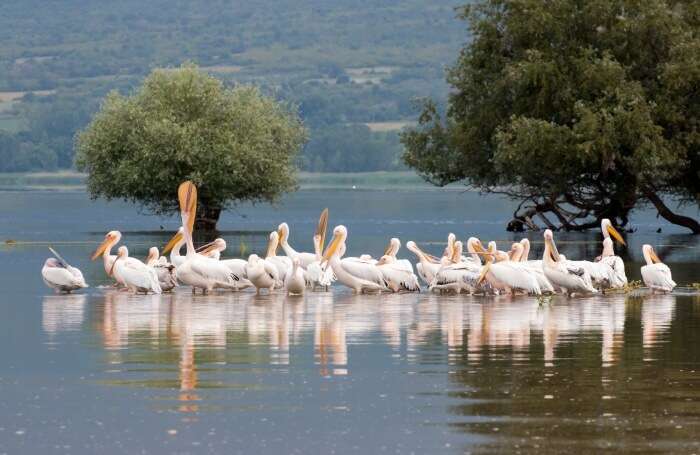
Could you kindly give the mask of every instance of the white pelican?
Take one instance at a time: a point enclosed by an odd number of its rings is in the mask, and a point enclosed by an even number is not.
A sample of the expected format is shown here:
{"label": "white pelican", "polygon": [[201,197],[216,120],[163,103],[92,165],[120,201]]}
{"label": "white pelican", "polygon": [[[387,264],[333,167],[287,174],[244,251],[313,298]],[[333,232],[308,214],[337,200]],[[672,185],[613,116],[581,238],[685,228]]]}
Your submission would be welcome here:
{"label": "white pelican", "polygon": [[161,289],[164,293],[171,290],[178,285],[177,284],[175,269],[175,266],[167,262],[166,256],[160,256],[159,251],[157,247],[151,247],[146,261],[146,265],[153,268],[156,272]]}
{"label": "white pelican", "polygon": [[405,244],[407,249],[415,254],[419,261],[416,265],[416,271],[418,275],[427,285],[431,284],[436,274],[441,267],[440,260],[437,258],[426,253],[417,246],[415,242],[410,241]]}
{"label": "white pelican", "polygon": [[541,260],[535,261],[529,261],[527,257],[529,253],[530,245],[528,238],[523,238],[519,243],[513,243],[511,260],[515,261],[519,261],[522,265],[526,267],[533,273],[542,292],[554,293],[555,289],[544,273]]}
{"label": "white pelican", "polygon": [[420,292],[420,287],[418,279],[412,270],[407,270],[404,264],[401,264],[393,255],[385,254],[377,262],[376,266],[380,271],[389,288],[394,292],[406,291],[411,292]]}
{"label": "white pelican", "polygon": [[291,270],[292,262],[290,257],[275,255],[279,245],[279,235],[277,231],[272,231],[269,236],[269,240],[265,258],[266,261],[274,265],[277,269],[280,282],[278,286],[282,285],[287,274]]}
{"label": "white pelican", "polygon": [[220,238],[218,238],[213,241],[200,247],[199,254],[217,260],[228,268],[234,275],[234,279],[238,290],[254,286],[247,278],[246,269],[248,261],[236,258],[220,260],[220,255],[227,247],[225,240]]}
{"label": "white pelican", "polygon": [[429,286],[429,290],[452,291],[459,293],[463,291],[470,292],[474,291],[477,286],[482,266],[472,261],[462,261],[462,252],[463,246],[461,241],[455,241],[453,244],[453,252],[451,257],[444,255],[440,262],[440,266]]}
{"label": "white pelican", "polygon": [[401,241],[395,237],[390,239],[389,243],[384,253],[385,256],[390,256],[393,260],[393,265],[413,274],[413,265],[409,260],[405,259],[398,259],[397,254],[401,247]]}
{"label": "white pelican", "polygon": [[495,242],[490,242],[489,247],[489,255],[486,256],[486,263],[482,268],[478,283],[479,284],[485,280],[489,282],[494,288],[505,288],[507,294],[513,294],[515,290],[521,290],[530,294],[541,295],[542,292],[534,272],[532,272],[528,266],[519,261],[523,246],[519,243],[514,243],[512,251],[512,257],[494,261],[498,257]]}
{"label": "white pelican", "polygon": [[279,282],[279,277],[277,268],[271,263],[266,261],[255,254],[250,254],[246,267],[246,273],[247,279],[256,287],[258,295],[261,289],[267,289],[272,292]]}
{"label": "white pelican", "polygon": [[[107,233],[102,243],[94,253],[91,259],[93,260],[102,255],[104,269],[108,276],[113,276],[115,279],[118,285],[127,286],[126,282],[122,278],[115,270],[113,266],[117,256],[111,254],[111,249],[121,240],[121,233],[115,230]],[[127,257],[122,261],[131,262],[134,267],[137,267],[140,262],[138,259]]]}
{"label": "white pelican", "polygon": [[665,293],[671,292],[676,285],[672,278],[670,267],[661,262],[651,245],[645,244],[642,249],[646,265],[641,267],[641,274],[645,285],[649,287],[653,293],[657,291]]}
{"label": "white pelican", "polygon": [[543,255],[543,269],[546,277],[553,285],[561,288],[563,292],[570,295],[575,292],[596,293],[597,291],[592,285],[590,276],[587,271],[583,268],[571,265],[563,256],[559,254],[553,239],[553,234],[551,230],[547,229],[544,234],[545,249]]}
{"label": "white pelican", "polygon": [[368,261],[364,261],[360,259],[344,260],[341,261],[340,257],[345,249],[345,244],[347,237],[347,230],[345,226],[339,225],[333,231],[334,234],[333,239],[324,253],[323,258],[323,262],[327,262],[333,269],[333,271],[340,283],[350,288],[356,293],[367,292],[379,292],[388,290],[387,285],[380,270],[375,265]]}
{"label": "white pelican", "polygon": [[182,223],[182,232],[187,248],[187,253],[182,264],[176,266],[176,275],[179,282],[192,286],[193,294],[196,288],[202,289],[204,293],[215,288],[237,289],[236,277],[227,267],[216,260],[202,256],[196,252],[192,238],[192,232],[195,219],[197,203],[197,190],[192,182],[186,181],[178,187],[178,196],[180,204]]}
{"label": "white pelican", "polygon": [[57,292],[62,292],[69,293],[75,290],[88,287],[80,270],[67,263],[56,251],[49,247],[55,257],[47,258],[41,272],[43,280],[46,284]]}
{"label": "white pelican", "polygon": [[121,278],[128,289],[135,293],[140,292],[146,293],[151,292],[158,294],[162,293],[157,274],[153,268],[134,258],[129,262],[128,250],[126,246],[119,246],[117,257],[112,265],[113,273]]}
{"label": "white pelican", "polygon": [[284,286],[288,295],[299,295],[304,293],[306,282],[301,264],[300,258],[296,255],[292,260],[292,268],[284,279]]}
{"label": "white pelican", "polygon": [[625,242],[620,234],[612,225],[608,218],[601,220],[601,229],[603,236],[603,250],[601,256],[595,260],[605,263],[613,269],[613,282],[612,287],[616,288],[625,286],[628,282],[625,271],[625,266],[623,260],[614,253],[613,241],[610,236],[623,246]]}

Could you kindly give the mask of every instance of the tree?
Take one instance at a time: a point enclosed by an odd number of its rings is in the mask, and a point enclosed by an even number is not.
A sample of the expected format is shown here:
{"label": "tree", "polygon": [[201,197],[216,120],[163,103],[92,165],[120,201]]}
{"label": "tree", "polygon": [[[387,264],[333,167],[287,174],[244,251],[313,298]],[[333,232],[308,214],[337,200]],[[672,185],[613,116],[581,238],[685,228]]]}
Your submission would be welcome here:
{"label": "tree", "polygon": [[509,227],[538,229],[535,216],[551,229],[582,230],[598,226],[602,218],[610,218],[621,227],[627,226],[629,213],[640,204],[652,203],[664,218],[700,234],[700,225],[696,220],[674,213],[666,204],[669,195],[685,203],[700,205],[700,3],[692,0],[480,0],[462,9],[460,16],[469,22],[473,38],[462,50],[456,63],[449,69],[447,81],[453,88],[445,114],[432,101],[425,101],[417,127],[403,134],[404,161],[436,186],[462,181],[484,192],[503,193],[521,202]]}
{"label": "tree", "polygon": [[157,214],[176,212],[179,206],[173,191],[183,180],[192,180],[199,188],[199,203],[196,225],[203,229],[214,229],[222,210],[239,201],[275,201],[282,193],[296,189],[295,159],[306,140],[306,131],[295,111],[290,107],[260,93],[258,89],[250,86],[238,86],[232,89],[225,88],[220,81],[200,71],[194,65],[184,65],[176,70],[154,70],[134,94],[127,97],[114,92],[110,93],[89,125],[77,137],[76,163],[79,170],[88,172],[87,186],[92,197],[118,198],[139,202]]}

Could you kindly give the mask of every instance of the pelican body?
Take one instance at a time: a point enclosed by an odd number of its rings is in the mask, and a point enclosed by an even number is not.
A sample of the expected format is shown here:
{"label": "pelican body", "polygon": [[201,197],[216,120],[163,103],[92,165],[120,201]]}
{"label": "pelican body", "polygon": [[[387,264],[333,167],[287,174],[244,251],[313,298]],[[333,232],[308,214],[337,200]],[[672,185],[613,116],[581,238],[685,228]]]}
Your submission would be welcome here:
{"label": "pelican body", "polygon": [[151,247],[149,250],[149,254],[146,260],[146,265],[154,269],[156,272],[161,289],[164,292],[170,291],[177,286],[175,266],[169,263],[165,257],[159,255],[159,251],[157,247]]}
{"label": "pelican body", "polygon": [[551,230],[547,229],[544,234],[545,246],[545,250],[543,256],[543,269],[546,277],[553,285],[559,287],[565,293],[570,295],[574,293],[596,293],[597,291],[592,284],[590,276],[587,271],[583,268],[571,265],[564,256],[559,254],[553,239],[553,234]]}
{"label": "pelican body", "polygon": [[292,268],[285,278],[284,285],[286,291],[288,295],[299,295],[303,294],[306,286],[306,282],[300,260],[297,256],[292,261]]}
{"label": "pelican body", "polygon": [[75,290],[88,287],[80,270],[70,265],[56,252],[50,248],[51,252],[57,257],[49,257],[45,262],[41,272],[43,280],[46,285],[58,292],[65,293],[69,293]]}
{"label": "pelican body", "polygon": [[345,249],[345,244],[347,237],[347,227],[340,225],[333,230],[334,234],[333,239],[324,253],[323,258],[324,263],[328,263],[333,269],[338,281],[342,284],[352,289],[354,293],[373,292],[379,292],[388,290],[387,284],[380,270],[370,261],[357,258],[340,260],[340,258]]}
{"label": "pelican body", "polygon": [[113,263],[112,267],[116,275],[122,279],[128,289],[135,293],[140,292],[146,293],[151,292],[158,294],[162,293],[157,274],[153,268],[134,258],[129,261],[128,250],[126,246],[119,247],[117,257]]}
{"label": "pelican body", "polygon": [[645,285],[649,287],[653,293],[657,292],[666,293],[671,292],[676,285],[672,278],[671,270],[668,266],[661,262],[656,253],[651,245],[645,244],[642,249],[646,265],[641,267],[641,274]]}

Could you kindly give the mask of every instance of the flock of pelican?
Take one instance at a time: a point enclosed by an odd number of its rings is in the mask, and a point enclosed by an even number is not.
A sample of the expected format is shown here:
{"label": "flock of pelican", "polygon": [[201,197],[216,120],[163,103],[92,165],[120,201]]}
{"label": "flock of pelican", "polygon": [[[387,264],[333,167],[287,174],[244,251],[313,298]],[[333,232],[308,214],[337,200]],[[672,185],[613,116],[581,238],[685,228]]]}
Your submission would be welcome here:
{"label": "flock of pelican", "polygon": [[[588,294],[627,286],[624,262],[614,251],[614,240],[624,245],[624,239],[607,219],[602,220],[602,254],[593,261],[573,261],[558,252],[551,229],[544,232],[544,252],[541,260],[529,260],[530,243],[527,238],[513,244],[509,251],[500,251],[492,240],[485,248],[479,239],[471,236],[464,245],[454,234],[449,234],[443,256],[438,258],[423,251],[411,240],[405,245],[417,258],[415,269],[409,260],[396,258],[402,244],[398,238],[392,238],[379,260],[368,255],[345,257],[348,230],[344,225],[335,226],[331,240],[324,251],[328,219],[328,209],[322,212],[313,240],[314,252],[297,252],[289,243],[289,225],[282,223],[271,233],[264,258],[252,253],[248,259],[221,259],[221,254],[226,248],[226,241],[219,239],[196,249],[193,242],[193,231],[197,204],[197,189],[192,182],[186,181],[178,189],[182,225],[165,247],[161,256],[155,246],[150,249],[146,263],[129,256],[128,248],[122,244],[113,255],[112,250],[122,239],[119,231],[109,231],[91,259],[102,257],[105,272],[116,281],[116,285],[135,293],[163,293],[181,285],[206,293],[216,289],[239,291],[248,288],[271,291],[282,288],[289,295],[302,294],[308,289],[327,289],[336,281],[356,293],[417,292],[421,290],[420,279],[430,291],[442,293],[503,294],[523,293],[537,295],[549,293]],[[45,283],[58,292],[70,292],[87,286],[81,272],[67,263],[58,253],[51,249],[54,256],[46,260],[42,272]],[[652,292],[670,292],[676,285],[667,266],[662,263],[650,245],[643,245],[643,253],[646,264],[641,269],[642,278]],[[281,246],[285,256],[276,255]],[[184,245],[186,249],[185,256],[180,252]]]}

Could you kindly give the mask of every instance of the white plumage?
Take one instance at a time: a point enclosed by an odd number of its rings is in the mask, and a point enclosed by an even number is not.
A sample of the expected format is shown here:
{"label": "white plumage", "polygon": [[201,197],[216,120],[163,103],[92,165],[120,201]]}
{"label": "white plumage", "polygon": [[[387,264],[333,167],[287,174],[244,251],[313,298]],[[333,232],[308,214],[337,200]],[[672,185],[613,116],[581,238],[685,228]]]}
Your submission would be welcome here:
{"label": "white plumage", "polygon": [[88,287],[80,270],[70,265],[56,252],[50,248],[52,252],[56,257],[48,258],[45,262],[41,272],[45,284],[58,292],[62,292],[69,293],[75,290]]}
{"label": "white plumage", "polygon": [[676,285],[672,278],[671,270],[668,266],[661,262],[651,245],[645,244],[643,247],[643,255],[647,265],[641,266],[641,273],[644,283],[654,292],[671,292]]}

